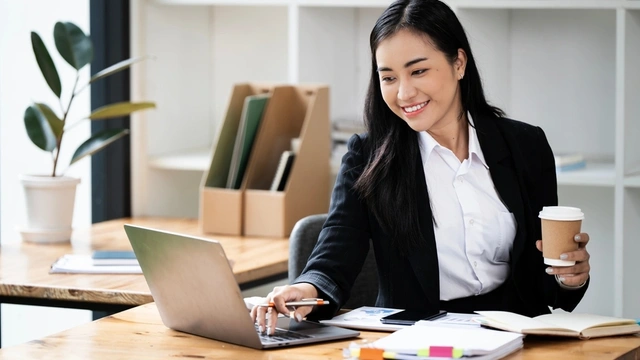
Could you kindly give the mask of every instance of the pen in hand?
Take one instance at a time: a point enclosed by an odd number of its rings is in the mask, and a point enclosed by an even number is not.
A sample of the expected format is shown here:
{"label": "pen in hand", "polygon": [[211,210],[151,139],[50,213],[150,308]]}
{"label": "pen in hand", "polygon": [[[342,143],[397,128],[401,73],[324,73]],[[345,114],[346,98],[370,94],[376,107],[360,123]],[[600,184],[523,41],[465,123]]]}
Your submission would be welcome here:
{"label": "pen in hand", "polygon": [[[319,299],[303,299],[300,301],[287,302],[286,301],[285,306],[289,307],[290,306],[313,306],[324,305],[328,305],[331,303],[327,300]],[[270,302],[266,304],[259,304],[259,306],[264,307],[275,307],[275,304],[272,302]]]}

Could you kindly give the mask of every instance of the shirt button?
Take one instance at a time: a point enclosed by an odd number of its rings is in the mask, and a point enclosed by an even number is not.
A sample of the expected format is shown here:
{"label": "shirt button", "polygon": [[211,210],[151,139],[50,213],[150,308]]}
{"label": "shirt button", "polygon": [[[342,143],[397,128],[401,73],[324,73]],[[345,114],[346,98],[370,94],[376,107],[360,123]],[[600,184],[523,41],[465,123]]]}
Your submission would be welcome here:
{"label": "shirt button", "polygon": [[473,263],[474,267],[477,267],[477,263],[475,260]]}
{"label": "shirt button", "polygon": [[470,219],[469,222],[470,225],[474,225],[475,221],[472,219]]}
{"label": "shirt button", "polygon": [[457,179],[461,184],[463,181],[463,177],[462,176],[458,176]]}

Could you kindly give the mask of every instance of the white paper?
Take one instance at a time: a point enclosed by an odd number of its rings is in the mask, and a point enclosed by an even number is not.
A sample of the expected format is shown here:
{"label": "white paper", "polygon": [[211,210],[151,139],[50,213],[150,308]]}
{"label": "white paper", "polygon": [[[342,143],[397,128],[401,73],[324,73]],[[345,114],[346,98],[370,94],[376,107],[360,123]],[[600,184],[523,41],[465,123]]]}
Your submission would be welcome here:
{"label": "white paper", "polygon": [[403,325],[383,324],[380,320],[382,317],[394,314],[403,310],[401,309],[374,307],[369,307],[365,306],[353,310],[344,314],[339,315],[329,320],[319,321],[324,324],[354,329],[370,330],[391,332],[408,327]]}
{"label": "white paper", "polygon": [[50,273],[72,273],[95,274],[142,274],[142,271],[139,265],[95,265],[91,256],[92,255],[74,254],[67,254],[58,259],[51,267]]}
{"label": "white paper", "polygon": [[448,313],[445,316],[434,320],[422,320],[417,322],[416,325],[421,326],[437,325],[438,326],[444,325],[472,327],[481,327],[481,324],[475,320],[478,316],[477,314],[455,313]]}
{"label": "white paper", "polygon": [[518,344],[522,344],[522,334],[473,327],[429,326],[420,326],[416,325],[407,327],[374,342],[374,347],[397,353],[414,354],[421,350],[434,346],[450,346],[457,349],[462,349],[464,356],[484,355],[499,352],[507,348],[512,348]]}

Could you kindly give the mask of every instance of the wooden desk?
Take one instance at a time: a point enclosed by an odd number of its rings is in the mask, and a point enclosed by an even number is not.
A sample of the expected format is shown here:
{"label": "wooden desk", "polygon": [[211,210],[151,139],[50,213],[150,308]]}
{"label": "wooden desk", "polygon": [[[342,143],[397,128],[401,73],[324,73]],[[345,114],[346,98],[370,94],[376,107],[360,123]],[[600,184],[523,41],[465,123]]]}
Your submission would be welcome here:
{"label": "wooden desk", "polygon": [[97,249],[115,249],[130,250],[131,248],[123,227],[124,223],[129,223],[219,240],[228,257],[234,261],[233,270],[242,289],[279,279],[285,278],[288,267],[288,238],[256,238],[204,235],[200,233],[197,220],[189,219],[135,218],[114,220],[95,224],[89,228],[74,230],[70,244],[54,245],[42,245],[23,242],[15,244],[3,245],[0,249],[0,303],[7,303],[87,309],[100,312],[112,313],[153,301],[143,275],[49,274],[50,265],[59,257],[67,253],[88,254]]}
{"label": "wooden desk", "polygon": [[[154,303],[150,303],[38,340],[0,350],[0,358],[24,359],[31,358],[67,358],[71,356],[80,359],[158,359],[181,358],[206,359],[259,359],[268,360],[291,359],[323,360],[332,359],[343,359],[341,350],[357,339],[281,349],[261,351],[220,342],[168,329],[162,323]],[[530,360],[534,359],[547,360],[560,358],[567,359],[583,358],[594,359],[637,359],[640,355],[640,337],[636,336],[619,337],[585,340],[538,338],[527,337],[524,349],[507,358],[513,360]],[[386,335],[385,333],[361,332],[361,339],[372,341]]]}

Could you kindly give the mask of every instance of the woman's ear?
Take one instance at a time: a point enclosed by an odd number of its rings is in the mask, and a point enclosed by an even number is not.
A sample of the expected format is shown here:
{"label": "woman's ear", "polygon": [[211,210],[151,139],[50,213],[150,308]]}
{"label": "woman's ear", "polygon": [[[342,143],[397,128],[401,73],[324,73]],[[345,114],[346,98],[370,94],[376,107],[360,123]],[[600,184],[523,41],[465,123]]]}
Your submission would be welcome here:
{"label": "woman's ear", "polygon": [[458,54],[456,59],[454,63],[454,67],[457,74],[461,80],[463,76],[464,77],[465,72],[467,63],[467,58],[466,53],[462,48],[458,49]]}

